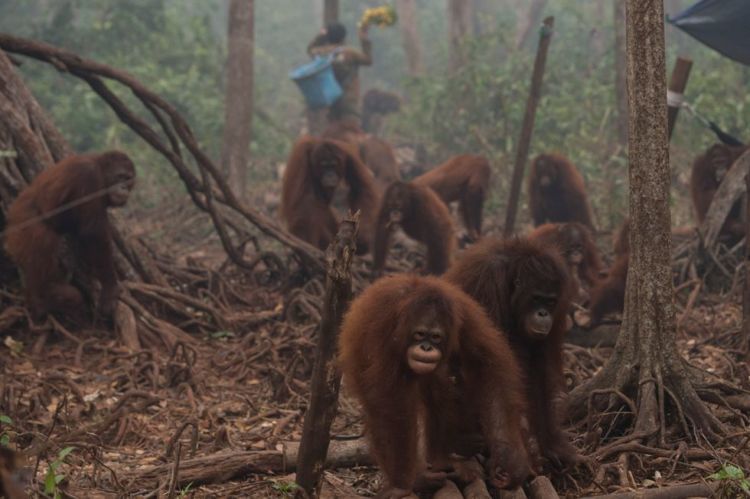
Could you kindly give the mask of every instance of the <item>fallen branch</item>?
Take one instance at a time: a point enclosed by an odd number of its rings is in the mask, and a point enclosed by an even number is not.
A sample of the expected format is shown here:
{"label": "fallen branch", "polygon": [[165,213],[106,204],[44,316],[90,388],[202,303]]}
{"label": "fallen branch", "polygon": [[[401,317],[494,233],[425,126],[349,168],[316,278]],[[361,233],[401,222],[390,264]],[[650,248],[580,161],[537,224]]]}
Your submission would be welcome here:
{"label": "fallen branch", "polygon": [[[211,483],[223,483],[229,480],[246,477],[255,474],[274,474],[295,472],[299,449],[299,442],[285,442],[282,451],[225,451],[196,458],[182,460],[180,467],[178,487],[183,487],[190,483],[197,485]],[[367,445],[363,439],[347,441],[332,441],[329,447],[325,467],[334,468],[359,466],[372,464]],[[138,484],[148,483],[155,484],[174,471],[173,463],[164,464],[140,468],[125,475],[125,479]]]}
{"label": "fallen branch", "polygon": [[655,489],[644,489],[628,492],[623,492],[605,495],[591,496],[587,496],[582,499],[683,499],[693,497],[713,497],[714,492],[718,489],[718,484],[701,484],[680,485],[672,486]]}

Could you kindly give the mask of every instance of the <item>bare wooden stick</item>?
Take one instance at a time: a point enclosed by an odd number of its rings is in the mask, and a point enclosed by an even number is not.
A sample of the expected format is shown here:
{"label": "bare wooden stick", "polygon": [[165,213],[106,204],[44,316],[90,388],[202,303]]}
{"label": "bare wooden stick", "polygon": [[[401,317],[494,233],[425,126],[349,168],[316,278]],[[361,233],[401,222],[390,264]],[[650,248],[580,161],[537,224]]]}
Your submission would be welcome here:
{"label": "bare wooden stick", "polygon": [[548,17],[544,21],[540,34],[540,39],[533,70],[530,92],[525,113],[515,161],[504,229],[504,234],[507,238],[513,233],[520,194],[520,190],[534,126],[536,110],[541,97],[541,90],[547,53],[553,31],[554,17]]}
{"label": "bare wooden stick", "polygon": [[318,335],[318,343],[316,357],[312,375],[309,407],[305,416],[297,466],[297,482],[310,496],[315,497],[319,494],[322,472],[330,440],[330,428],[336,413],[341,375],[335,363],[336,346],[341,322],[352,295],[351,261],[354,256],[359,222],[359,212],[341,222],[337,236],[326,251],[327,269],[326,288],[323,313]]}

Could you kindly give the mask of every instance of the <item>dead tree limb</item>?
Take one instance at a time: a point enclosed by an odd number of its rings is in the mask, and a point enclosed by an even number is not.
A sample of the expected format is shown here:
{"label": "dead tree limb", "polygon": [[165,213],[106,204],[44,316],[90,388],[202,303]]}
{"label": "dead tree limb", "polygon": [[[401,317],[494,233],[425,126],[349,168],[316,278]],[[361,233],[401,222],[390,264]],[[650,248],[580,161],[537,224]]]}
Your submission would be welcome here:
{"label": "dead tree limb", "polygon": [[335,363],[335,355],[338,336],[343,315],[352,297],[352,280],[350,268],[356,247],[356,240],[359,222],[359,211],[351,217],[344,220],[341,224],[338,233],[326,252],[327,274],[323,313],[318,335],[318,343],[316,357],[312,375],[310,401],[305,417],[297,465],[297,483],[312,497],[319,495],[322,474],[330,439],[330,428],[336,413],[341,375]]}
{"label": "dead tree limb", "polygon": [[649,489],[595,496],[587,496],[583,499],[683,499],[691,497],[712,497],[717,488],[717,484],[710,484],[698,483],[700,484],[681,485],[671,486],[653,489]]}
{"label": "dead tree limb", "polygon": [[[299,442],[285,442],[282,451],[225,451],[200,457],[182,460],[180,467],[178,487],[183,487],[192,482],[194,486],[209,483],[224,483],[229,480],[245,477],[254,474],[276,474],[294,472],[298,460]],[[359,466],[372,464],[367,445],[363,439],[347,441],[332,441],[326,459],[326,467],[337,468]],[[159,465],[142,467],[124,475],[125,479],[146,487],[157,482],[170,474],[173,468],[171,462]]]}

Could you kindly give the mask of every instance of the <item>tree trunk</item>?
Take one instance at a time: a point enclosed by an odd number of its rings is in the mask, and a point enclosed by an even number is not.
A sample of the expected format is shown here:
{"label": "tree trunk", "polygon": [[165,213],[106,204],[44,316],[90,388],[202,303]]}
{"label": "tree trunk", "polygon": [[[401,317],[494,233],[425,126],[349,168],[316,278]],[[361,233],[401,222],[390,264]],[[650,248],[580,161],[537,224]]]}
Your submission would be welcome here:
{"label": "tree trunk", "polygon": [[614,0],[613,4],[614,22],[614,53],[615,57],[614,66],[614,82],[617,117],[616,123],[618,139],[621,145],[626,146],[628,142],[628,108],[626,74],[626,8],[624,0]]}
{"label": "tree trunk", "polygon": [[465,42],[470,31],[470,27],[472,18],[471,11],[471,4],[472,0],[447,0],[447,10],[449,29],[450,52],[449,53],[449,68],[451,72],[455,72],[459,69],[466,63],[467,57]]}
{"label": "tree trunk", "polygon": [[324,0],[324,26],[332,22],[335,22],[339,20],[339,0]]}
{"label": "tree trunk", "polygon": [[422,73],[423,69],[422,53],[420,39],[418,34],[416,18],[416,0],[398,0],[397,5],[397,13],[401,31],[403,47],[406,55],[409,75],[413,77],[418,76]]}
{"label": "tree trunk", "polygon": [[532,34],[538,27],[542,17],[543,11],[547,4],[547,0],[531,0],[528,4],[525,16],[518,20],[517,26],[518,26],[515,43],[516,50],[519,50],[525,46]]}
{"label": "tree trunk", "polygon": [[247,181],[247,171],[249,162],[253,107],[253,65],[254,43],[254,0],[231,0],[228,21],[228,57],[226,66],[225,119],[222,150],[222,164],[235,195],[241,199],[246,199]]}
{"label": "tree trunk", "polygon": [[[665,444],[667,424],[682,423],[682,415],[693,427],[693,432],[682,426],[690,438],[701,431],[710,438],[722,430],[721,424],[704,405],[694,387],[689,365],[678,355],[675,342],[676,328],[671,261],[670,212],[669,200],[670,176],[667,131],[666,86],[663,9],[660,1],[627,0],[627,73],[629,114],[630,258],[623,322],[612,356],[604,368],[587,383],[576,388],[571,394],[570,408],[574,415],[586,410],[590,395],[596,409],[614,414],[624,401],[612,393],[620,393],[636,401],[635,414],[630,414],[634,432],[627,438],[637,437],[648,445]],[[664,409],[676,406],[677,410]]]}

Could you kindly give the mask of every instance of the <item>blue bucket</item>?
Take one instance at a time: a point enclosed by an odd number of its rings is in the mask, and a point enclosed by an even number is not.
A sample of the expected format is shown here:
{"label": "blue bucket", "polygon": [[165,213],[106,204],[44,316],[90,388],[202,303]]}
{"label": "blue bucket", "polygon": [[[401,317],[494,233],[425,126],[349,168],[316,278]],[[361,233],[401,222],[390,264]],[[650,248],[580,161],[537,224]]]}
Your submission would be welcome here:
{"label": "blue bucket", "polygon": [[330,106],[338,100],[342,95],[343,91],[334,74],[332,64],[332,57],[317,57],[312,61],[296,68],[289,72],[289,76],[298,86],[303,94],[307,103],[310,108],[321,108]]}

